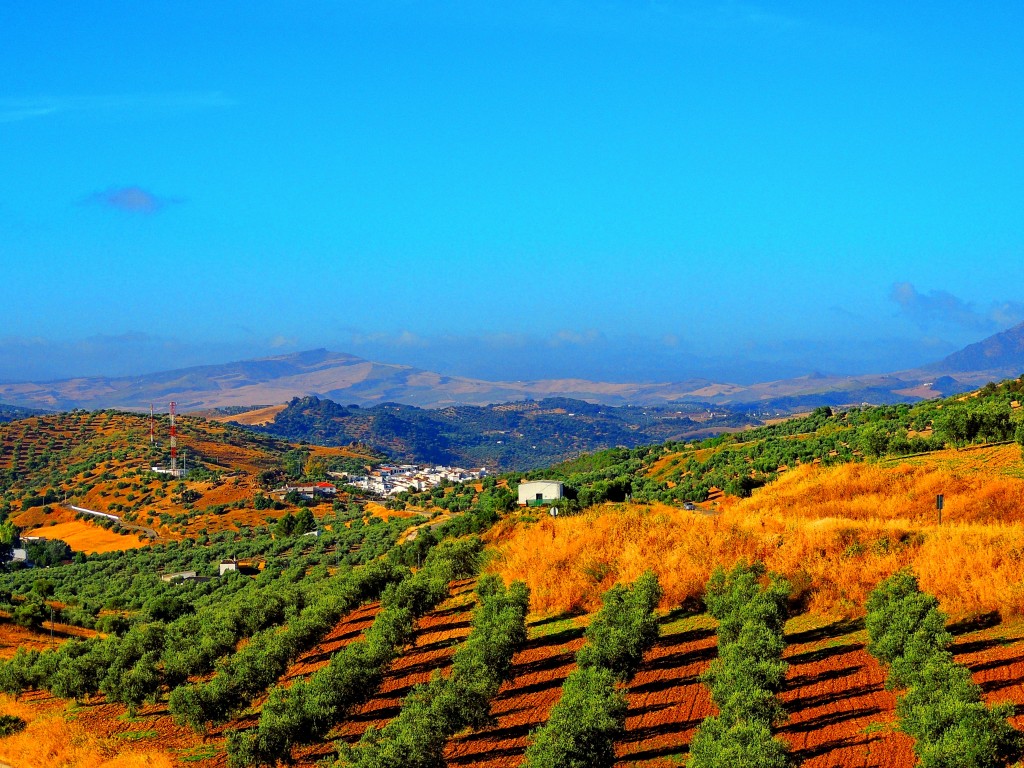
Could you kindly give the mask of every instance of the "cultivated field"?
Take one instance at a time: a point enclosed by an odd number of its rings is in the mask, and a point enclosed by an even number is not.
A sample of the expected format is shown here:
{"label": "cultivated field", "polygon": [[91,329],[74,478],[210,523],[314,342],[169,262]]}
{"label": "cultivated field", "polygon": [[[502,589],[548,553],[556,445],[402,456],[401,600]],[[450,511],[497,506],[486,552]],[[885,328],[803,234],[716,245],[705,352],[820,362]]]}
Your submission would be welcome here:
{"label": "cultivated field", "polygon": [[[861,621],[803,613],[787,622],[785,660],[791,665],[781,698],[790,718],[779,730],[800,765],[816,768],[859,766],[867,768],[911,768],[915,763],[909,739],[895,730],[895,697],[884,688],[884,672],[865,650],[866,634]],[[255,725],[262,697],[247,714],[204,738],[171,720],[165,704],[146,705],[135,718],[128,718],[122,705],[103,703],[101,696],[76,708],[39,691],[25,695],[21,702],[0,698],[0,710],[36,719],[35,731],[58,754],[69,754],[68,762],[43,763],[24,736],[0,739],[0,757],[17,765],[122,766],[100,762],[73,762],[86,747],[111,758],[121,749],[133,748],[132,761],[122,765],[226,767],[225,730]],[[715,711],[708,690],[698,678],[716,656],[715,621],[704,615],[672,611],[663,616],[660,636],[626,691],[629,704],[625,736],[616,745],[619,766],[682,767],[697,726]],[[453,737],[446,750],[448,765],[514,768],[521,764],[531,730],[542,724],[559,698],[563,682],[574,667],[574,653],[581,646],[589,615],[542,617],[530,617],[528,643],[513,659],[512,677],[492,701],[493,726]],[[387,674],[380,689],[367,704],[341,724],[323,742],[296,749],[297,766],[310,768],[333,751],[334,740],[355,741],[370,724],[381,725],[397,714],[401,699],[415,683],[425,682],[433,670],[445,671],[456,648],[468,633],[473,584],[460,581],[450,599],[420,622],[413,643]],[[989,702],[1013,701],[1024,714],[1024,621],[1004,623],[991,619],[953,625],[956,660],[969,666]],[[371,603],[350,613],[320,644],[302,656],[280,680],[286,685],[325,666],[331,655],[361,635],[375,617],[379,605]],[[1018,728],[1024,727],[1024,716],[1012,720]]]}

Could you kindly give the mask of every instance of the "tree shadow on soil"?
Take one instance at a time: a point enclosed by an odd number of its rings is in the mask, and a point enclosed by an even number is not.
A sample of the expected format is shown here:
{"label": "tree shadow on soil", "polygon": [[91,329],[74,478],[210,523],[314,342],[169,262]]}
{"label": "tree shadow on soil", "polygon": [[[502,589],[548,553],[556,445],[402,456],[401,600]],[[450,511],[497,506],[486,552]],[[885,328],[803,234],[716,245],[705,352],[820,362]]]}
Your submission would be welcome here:
{"label": "tree shadow on soil", "polygon": [[835,638],[855,632],[863,630],[865,626],[863,618],[856,619],[843,619],[825,626],[803,631],[786,634],[784,638],[787,644],[795,644],[810,643]]}
{"label": "tree shadow on soil", "polygon": [[530,629],[544,626],[563,621],[569,621],[583,614],[576,612],[562,612],[530,623],[528,625]]}
{"label": "tree shadow on soil", "polygon": [[812,708],[874,694],[882,689],[882,685],[864,685],[851,688],[843,691],[818,694],[795,698],[784,703],[787,710],[793,712]]}
{"label": "tree shadow on soil", "polygon": [[948,624],[946,628],[952,635],[957,636],[973,632],[992,628],[999,625],[1002,621],[1002,617],[997,610],[987,613],[965,619]]}
{"label": "tree shadow on soil", "polygon": [[717,657],[717,649],[714,645],[704,648],[676,651],[645,662],[642,667],[642,671],[670,669],[674,669],[696,663],[709,661]]}
{"label": "tree shadow on soil", "polygon": [[948,648],[955,656],[959,655],[976,653],[981,652],[997,647],[1003,647],[1014,644],[1018,641],[1002,637],[997,637],[970,641],[966,641],[955,643]]}
{"label": "tree shadow on soil", "polygon": [[[511,689],[494,697],[492,701],[500,701],[536,693],[555,688],[561,688],[569,672],[567,669],[565,676],[555,677]],[[513,711],[517,711],[534,708],[532,704]]]}
{"label": "tree shadow on soil", "polygon": [[1010,667],[1024,663],[1024,653],[1010,658],[996,659],[965,665],[970,669],[972,673],[977,673],[990,670],[999,669],[1005,667]]}
{"label": "tree shadow on soil", "polygon": [[826,647],[797,654],[785,658],[783,659],[792,665],[802,665],[819,663],[833,657],[842,655],[864,649],[864,644],[859,642]]}
{"label": "tree shadow on soil", "polygon": [[786,681],[785,690],[788,691],[807,686],[811,686],[824,682],[851,676],[860,671],[861,667],[854,665],[839,669],[822,671],[812,674],[794,676]]}
{"label": "tree shadow on soil", "polygon": [[533,661],[514,665],[514,679],[528,675],[549,671],[573,664],[575,657],[575,653],[571,651],[566,651],[561,653],[555,654]]}
{"label": "tree shadow on soil", "polygon": [[692,675],[685,677],[675,677],[658,679],[646,683],[635,685],[630,687],[628,692],[632,694],[648,694],[656,693],[678,687],[701,683],[700,675]]}
{"label": "tree shadow on soil", "polygon": [[867,749],[870,739],[865,734],[858,734],[853,737],[844,737],[832,739],[812,747],[808,747],[791,751],[790,755],[793,759],[795,764],[799,765],[808,760],[836,750],[861,746]]}
{"label": "tree shadow on soil", "polygon": [[622,756],[621,761],[628,761],[628,763],[639,763],[645,761],[663,758],[688,755],[690,747],[689,742],[685,743],[669,744],[631,752]]}
{"label": "tree shadow on soil", "polygon": [[685,605],[676,608],[670,611],[662,617],[658,619],[658,623],[663,625],[672,623],[679,620],[694,617],[702,613],[698,605]]}
{"label": "tree shadow on soil", "polygon": [[882,708],[874,706],[838,712],[825,713],[814,718],[795,724],[790,723],[782,726],[779,730],[780,733],[804,733],[824,729],[848,721],[877,715],[885,712]]}
{"label": "tree shadow on soil", "polygon": [[583,637],[586,628],[578,627],[570,627],[565,629],[538,637],[528,640],[523,644],[522,649],[527,650],[543,647],[563,645]]}

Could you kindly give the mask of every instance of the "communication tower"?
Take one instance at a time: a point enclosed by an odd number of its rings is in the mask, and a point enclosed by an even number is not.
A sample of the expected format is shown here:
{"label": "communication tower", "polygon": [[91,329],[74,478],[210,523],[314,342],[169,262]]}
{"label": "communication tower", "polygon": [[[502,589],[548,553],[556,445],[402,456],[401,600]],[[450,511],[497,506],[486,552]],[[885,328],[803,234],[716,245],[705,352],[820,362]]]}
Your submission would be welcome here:
{"label": "communication tower", "polygon": [[172,475],[177,476],[177,443],[175,419],[176,413],[176,401],[171,401],[169,405],[170,423],[170,437],[169,441],[170,447],[171,466],[170,467]]}

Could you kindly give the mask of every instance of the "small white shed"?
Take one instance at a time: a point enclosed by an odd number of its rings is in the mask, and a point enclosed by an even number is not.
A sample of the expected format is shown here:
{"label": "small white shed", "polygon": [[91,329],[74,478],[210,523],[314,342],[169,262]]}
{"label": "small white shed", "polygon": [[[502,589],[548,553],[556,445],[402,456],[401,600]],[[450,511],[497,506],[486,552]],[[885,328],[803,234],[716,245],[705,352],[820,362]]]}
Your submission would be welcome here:
{"label": "small white shed", "polygon": [[539,480],[520,483],[518,487],[518,505],[523,506],[537,506],[554,502],[563,498],[564,494],[564,484],[559,481],[551,481]]}

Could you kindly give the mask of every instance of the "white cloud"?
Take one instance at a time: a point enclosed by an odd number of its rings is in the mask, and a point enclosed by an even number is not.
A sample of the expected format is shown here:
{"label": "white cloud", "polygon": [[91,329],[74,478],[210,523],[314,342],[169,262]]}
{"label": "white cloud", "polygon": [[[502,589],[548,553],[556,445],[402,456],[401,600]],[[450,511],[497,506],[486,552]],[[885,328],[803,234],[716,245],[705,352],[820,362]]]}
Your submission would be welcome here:
{"label": "white cloud", "polygon": [[203,92],[185,92],[169,93],[39,97],[23,99],[0,99],[0,123],[11,123],[72,113],[122,112],[142,113],[190,111],[199,109],[231,107],[237,102],[218,91]]}

